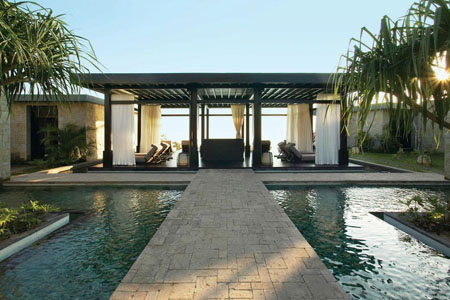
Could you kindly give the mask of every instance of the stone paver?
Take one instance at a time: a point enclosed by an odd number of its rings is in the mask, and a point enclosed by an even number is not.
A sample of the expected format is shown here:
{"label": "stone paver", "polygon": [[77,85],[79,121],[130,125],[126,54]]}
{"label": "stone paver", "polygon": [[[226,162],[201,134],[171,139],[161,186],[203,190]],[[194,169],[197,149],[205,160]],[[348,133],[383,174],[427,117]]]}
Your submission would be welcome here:
{"label": "stone paver", "polygon": [[114,300],[123,299],[260,299],[266,300],[303,299],[349,299],[345,293],[311,247],[252,170],[200,170],[196,175],[179,200],[110,298]]}

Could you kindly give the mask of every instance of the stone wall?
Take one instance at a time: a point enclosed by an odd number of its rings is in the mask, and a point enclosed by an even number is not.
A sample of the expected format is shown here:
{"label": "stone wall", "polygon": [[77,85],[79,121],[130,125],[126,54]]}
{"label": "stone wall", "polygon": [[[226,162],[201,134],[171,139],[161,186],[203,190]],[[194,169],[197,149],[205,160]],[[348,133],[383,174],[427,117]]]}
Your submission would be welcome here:
{"label": "stone wall", "polygon": [[103,106],[101,105],[85,102],[81,103],[72,103],[70,105],[58,105],[58,127],[63,128],[70,123],[80,126],[85,126],[93,129],[88,131],[87,136],[88,140],[93,141],[95,147],[88,159],[95,159],[102,158],[104,146],[103,147],[104,137],[104,117]]}
{"label": "stone wall", "polygon": [[[374,111],[369,112],[366,124],[364,127],[364,131],[367,131],[369,124],[373,121],[372,127],[370,128],[369,135],[375,138],[377,145],[376,143],[375,147],[380,146],[380,138],[384,136],[385,132],[389,125],[389,114],[387,110],[378,110],[375,115]],[[435,139],[439,137],[439,127],[435,124],[434,130],[432,126],[432,121],[428,120],[426,129],[423,135],[423,146],[425,151],[431,151],[436,150],[440,152],[444,152],[446,140],[443,136],[446,135],[445,130],[442,137],[441,137],[439,146],[440,147],[436,148],[437,145]],[[349,134],[347,142],[349,147],[359,146],[357,144],[356,136],[357,130],[356,113],[354,113],[352,117],[351,121],[349,125]],[[415,149],[415,141],[414,137],[416,133],[415,133],[413,128],[412,137],[412,144]],[[419,122],[418,118],[415,122]]]}
{"label": "stone wall", "polygon": [[10,176],[11,167],[10,162],[10,121],[9,112],[6,101],[4,97],[0,96],[0,184],[4,180],[8,179]]}
{"label": "stone wall", "polygon": [[27,121],[27,105],[24,103],[15,103],[12,105],[11,116],[11,157],[14,159],[22,159],[26,161],[28,153],[27,130],[28,126]]}
{"label": "stone wall", "polygon": [[[386,111],[377,111],[376,113],[372,111],[369,114],[367,118],[366,124],[364,127],[364,131],[368,130],[371,123],[373,123],[369,131],[369,135],[375,137],[379,136],[383,136],[387,127],[389,123],[389,117]],[[356,137],[357,133],[357,125],[358,125],[356,121],[357,117],[357,113],[354,113],[348,128],[349,132],[347,143],[348,143],[348,147],[353,147],[358,146]],[[376,147],[381,146],[379,140],[375,146]]]}
{"label": "stone wall", "polygon": [[[87,139],[94,141],[94,149],[88,159],[93,159],[102,158],[103,150],[104,121],[103,105],[95,104],[88,102],[78,102],[80,103],[61,104],[57,104],[58,112],[58,127],[63,128],[70,123],[80,126],[84,126],[92,128],[87,134]],[[27,110],[27,106],[32,104],[24,102],[15,102],[12,108],[11,123],[11,156],[26,160],[30,157],[27,133],[29,129]],[[41,105],[49,105],[47,104],[38,104]]]}

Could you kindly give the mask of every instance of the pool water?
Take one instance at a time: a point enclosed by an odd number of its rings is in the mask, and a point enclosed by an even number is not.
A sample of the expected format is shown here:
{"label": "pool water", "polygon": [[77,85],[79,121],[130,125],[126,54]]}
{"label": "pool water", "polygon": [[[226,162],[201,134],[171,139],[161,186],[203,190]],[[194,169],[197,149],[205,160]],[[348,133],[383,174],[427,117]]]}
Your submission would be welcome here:
{"label": "pool water", "polygon": [[434,250],[371,214],[370,212],[385,211],[402,211],[406,207],[399,203],[400,199],[406,199],[415,195],[431,195],[439,194],[448,198],[450,191],[434,189],[351,187],[271,187],[271,192],[275,198],[334,275],[351,298],[356,299],[450,299],[450,260]]}
{"label": "pool water", "polygon": [[64,210],[76,210],[85,212],[68,225],[12,257],[0,263],[0,299],[108,299],[114,290],[153,235],[181,194],[182,190],[174,190],[133,187],[76,187],[68,188],[8,189],[0,192],[0,201],[16,205],[22,201],[37,200],[41,203],[52,204]]}

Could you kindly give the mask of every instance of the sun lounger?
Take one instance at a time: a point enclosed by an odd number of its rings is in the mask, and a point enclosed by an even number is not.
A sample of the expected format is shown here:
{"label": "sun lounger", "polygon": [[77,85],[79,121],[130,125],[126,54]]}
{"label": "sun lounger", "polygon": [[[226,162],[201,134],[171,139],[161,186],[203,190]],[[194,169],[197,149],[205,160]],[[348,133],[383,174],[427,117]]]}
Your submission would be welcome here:
{"label": "sun lounger", "polygon": [[152,145],[152,148],[146,153],[136,153],[135,156],[136,163],[147,163],[156,153],[158,149],[159,148],[154,145]]}
{"label": "sun lounger", "polygon": [[302,152],[300,151],[296,148],[294,143],[286,143],[286,141],[285,141],[278,143],[279,151],[279,155],[275,156],[285,162],[296,163],[300,162],[301,161],[314,161],[315,159],[315,153],[311,152]]}

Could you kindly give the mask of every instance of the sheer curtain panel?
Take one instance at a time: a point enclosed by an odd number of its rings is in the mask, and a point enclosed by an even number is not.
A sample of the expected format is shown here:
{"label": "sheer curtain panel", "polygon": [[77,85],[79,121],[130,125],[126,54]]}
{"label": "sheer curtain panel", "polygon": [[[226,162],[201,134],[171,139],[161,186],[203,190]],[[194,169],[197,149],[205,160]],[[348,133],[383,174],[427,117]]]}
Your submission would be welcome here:
{"label": "sheer curtain panel", "polygon": [[[113,158],[113,165],[121,165],[130,166],[135,165],[135,157],[134,153],[135,147],[135,133],[134,110],[134,105],[130,104],[130,105],[117,104],[112,106],[112,136]],[[111,100],[127,100],[131,101],[135,99],[133,95],[121,95],[113,94],[111,96]]]}
{"label": "sheer curtain panel", "polygon": [[141,108],[141,135],[140,152],[147,153],[151,148],[151,144],[159,145],[160,141],[160,131],[161,109],[161,105],[143,105]]}
{"label": "sheer curtain panel", "polygon": [[245,105],[237,104],[239,105],[231,105],[232,116],[234,125],[236,130],[236,138],[243,138],[242,135],[242,128],[244,120],[244,117]]}
{"label": "sheer curtain panel", "polygon": [[286,141],[288,142],[295,143],[297,149],[302,152],[313,152],[312,141],[312,132],[310,110],[308,104],[295,104],[293,105],[288,105],[287,112],[287,130]]}
{"label": "sheer curtain panel", "polygon": [[316,119],[316,133],[315,140],[316,150],[315,163],[318,165],[334,165],[338,164],[338,153],[340,146],[340,104],[317,104]]}

